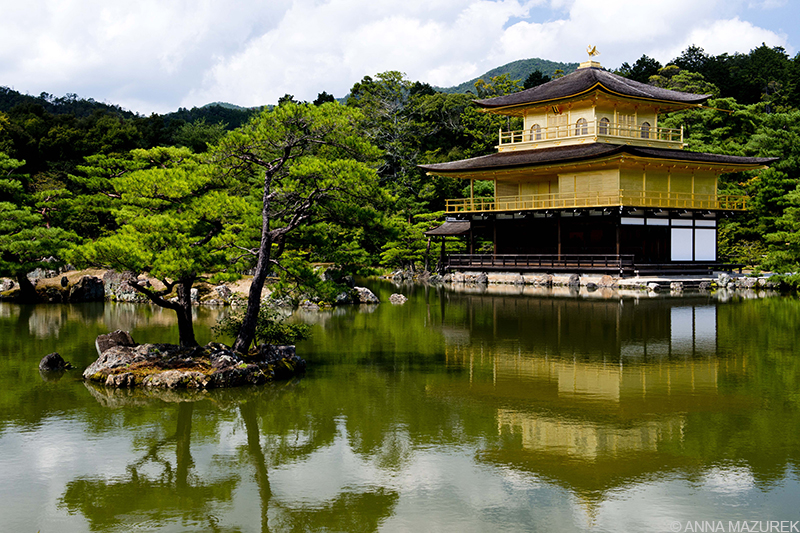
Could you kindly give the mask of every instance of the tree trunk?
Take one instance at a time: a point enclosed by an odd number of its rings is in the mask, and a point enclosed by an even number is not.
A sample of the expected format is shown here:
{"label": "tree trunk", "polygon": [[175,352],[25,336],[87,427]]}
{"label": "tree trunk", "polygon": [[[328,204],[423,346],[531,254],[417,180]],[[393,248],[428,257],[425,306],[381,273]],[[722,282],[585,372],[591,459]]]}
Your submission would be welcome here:
{"label": "tree trunk", "polygon": [[176,489],[186,489],[188,486],[188,475],[192,462],[190,450],[193,407],[195,405],[191,402],[179,402],[176,435]]}
{"label": "tree trunk", "polygon": [[20,289],[20,294],[19,299],[20,303],[32,303],[37,301],[37,294],[34,286],[27,276],[25,272],[21,272],[16,274],[16,279]]}
{"label": "tree trunk", "polygon": [[272,496],[265,456],[261,447],[260,440],[260,434],[258,426],[256,406],[252,401],[248,401],[239,405],[240,413],[245,426],[247,438],[247,446],[256,471],[256,480],[258,487],[259,497],[261,504],[261,533],[269,533],[268,523],[269,505]]}
{"label": "tree trunk", "polygon": [[190,347],[198,345],[195,336],[193,328],[191,290],[193,283],[193,279],[186,279],[178,282],[177,286],[178,308],[175,310],[178,318],[179,340],[180,347]]}
{"label": "tree trunk", "polygon": [[430,270],[430,256],[431,242],[432,238],[428,237],[425,253],[424,262],[424,272],[429,272]]}
{"label": "tree trunk", "polygon": [[264,192],[262,210],[262,222],[261,239],[259,248],[258,259],[248,295],[248,301],[243,321],[233,346],[234,350],[241,353],[246,353],[254,339],[261,302],[261,296],[266,279],[270,264],[270,255],[272,243],[272,237],[270,231],[270,188],[271,176],[266,172],[265,179]]}

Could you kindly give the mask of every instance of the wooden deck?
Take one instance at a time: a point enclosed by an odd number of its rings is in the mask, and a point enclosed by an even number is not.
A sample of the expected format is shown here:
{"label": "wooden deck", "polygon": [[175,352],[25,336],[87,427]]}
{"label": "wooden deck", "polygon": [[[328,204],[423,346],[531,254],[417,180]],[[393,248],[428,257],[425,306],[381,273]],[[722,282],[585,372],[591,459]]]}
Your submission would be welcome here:
{"label": "wooden deck", "polygon": [[678,262],[654,264],[634,262],[634,255],[572,254],[451,254],[446,257],[445,268],[449,270],[471,270],[537,272],[551,273],[558,272],[581,273],[608,273],[622,276],[645,275],[711,275],[716,271],[741,272],[743,265],[718,262]]}
{"label": "wooden deck", "polygon": [[634,255],[570,254],[553,255],[545,254],[452,254],[446,257],[446,268],[451,270],[468,269],[547,272],[561,271],[570,272],[602,272],[620,274],[626,273],[633,274],[634,264]]}

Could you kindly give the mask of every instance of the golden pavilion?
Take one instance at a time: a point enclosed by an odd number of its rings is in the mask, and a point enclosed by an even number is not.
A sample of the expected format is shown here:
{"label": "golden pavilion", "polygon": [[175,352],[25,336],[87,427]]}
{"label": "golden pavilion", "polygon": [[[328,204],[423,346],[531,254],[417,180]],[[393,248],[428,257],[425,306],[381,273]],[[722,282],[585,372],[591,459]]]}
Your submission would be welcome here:
{"label": "golden pavilion", "polygon": [[[668,112],[701,107],[711,96],[667,90],[630,80],[603,69],[597,61],[584,61],[575,72],[525,91],[474,102],[486,112],[522,118],[524,126],[522,131],[499,131],[497,153],[470,159],[420,166],[430,174],[470,180],[470,198],[446,200],[447,223],[427,233],[430,237],[467,236],[467,253],[447,256],[444,266],[450,269],[537,271],[608,272],[623,275],[638,272],[708,272],[725,268],[717,249],[717,226],[721,219],[746,210],[748,197],[718,194],[719,175],[763,168],[775,159],[733,156],[685,151],[684,130],[661,127],[658,116]],[[477,180],[491,180],[494,190],[493,197],[475,197],[473,184]],[[492,243],[490,253],[474,253],[477,239]]]}

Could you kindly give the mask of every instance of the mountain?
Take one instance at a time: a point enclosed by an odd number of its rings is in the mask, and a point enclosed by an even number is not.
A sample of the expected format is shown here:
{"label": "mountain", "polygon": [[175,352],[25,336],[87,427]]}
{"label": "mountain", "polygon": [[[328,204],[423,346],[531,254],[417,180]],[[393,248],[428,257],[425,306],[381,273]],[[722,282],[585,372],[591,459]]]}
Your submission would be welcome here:
{"label": "mountain", "polygon": [[510,79],[524,81],[534,71],[539,70],[544,74],[552,77],[555,71],[559,69],[563,70],[566,75],[576,70],[579,65],[578,63],[563,63],[535,58],[515,61],[491,70],[478,77],[455,86],[446,88],[434,87],[437,91],[448,93],[460,93],[475,92],[474,84],[480,79],[487,81],[492,77],[507,74]]}
{"label": "mountain", "polygon": [[216,107],[215,106],[227,109],[250,112],[256,108],[250,108],[237,105],[226,102],[214,102],[203,105],[202,108]]}

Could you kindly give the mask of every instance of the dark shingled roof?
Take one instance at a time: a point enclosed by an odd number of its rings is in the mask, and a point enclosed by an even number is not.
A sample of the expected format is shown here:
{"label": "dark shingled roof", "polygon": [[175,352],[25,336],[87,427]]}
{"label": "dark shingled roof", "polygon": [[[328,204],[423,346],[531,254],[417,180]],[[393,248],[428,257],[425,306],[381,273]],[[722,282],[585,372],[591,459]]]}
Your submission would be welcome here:
{"label": "dark shingled roof", "polygon": [[685,150],[655,148],[599,143],[586,144],[495,153],[490,155],[446,163],[419,165],[419,168],[434,174],[443,173],[456,173],[472,171],[512,169],[510,168],[542,165],[556,163],[565,163],[596,159],[619,154],[660,159],[728,165],[739,165],[754,168],[774,162],[778,158],[757,158],[684,151]]}
{"label": "dark shingled roof", "polygon": [[477,105],[488,109],[526,104],[543,103],[575,96],[595,88],[633,98],[673,102],[687,105],[700,104],[706,101],[712,95],[701,95],[659,88],[622,77],[600,68],[582,68],[565,76],[535,87],[512,94],[475,101]]}
{"label": "dark shingled roof", "polygon": [[424,233],[429,236],[457,236],[466,234],[470,231],[471,221],[446,221],[445,223],[438,227]]}

